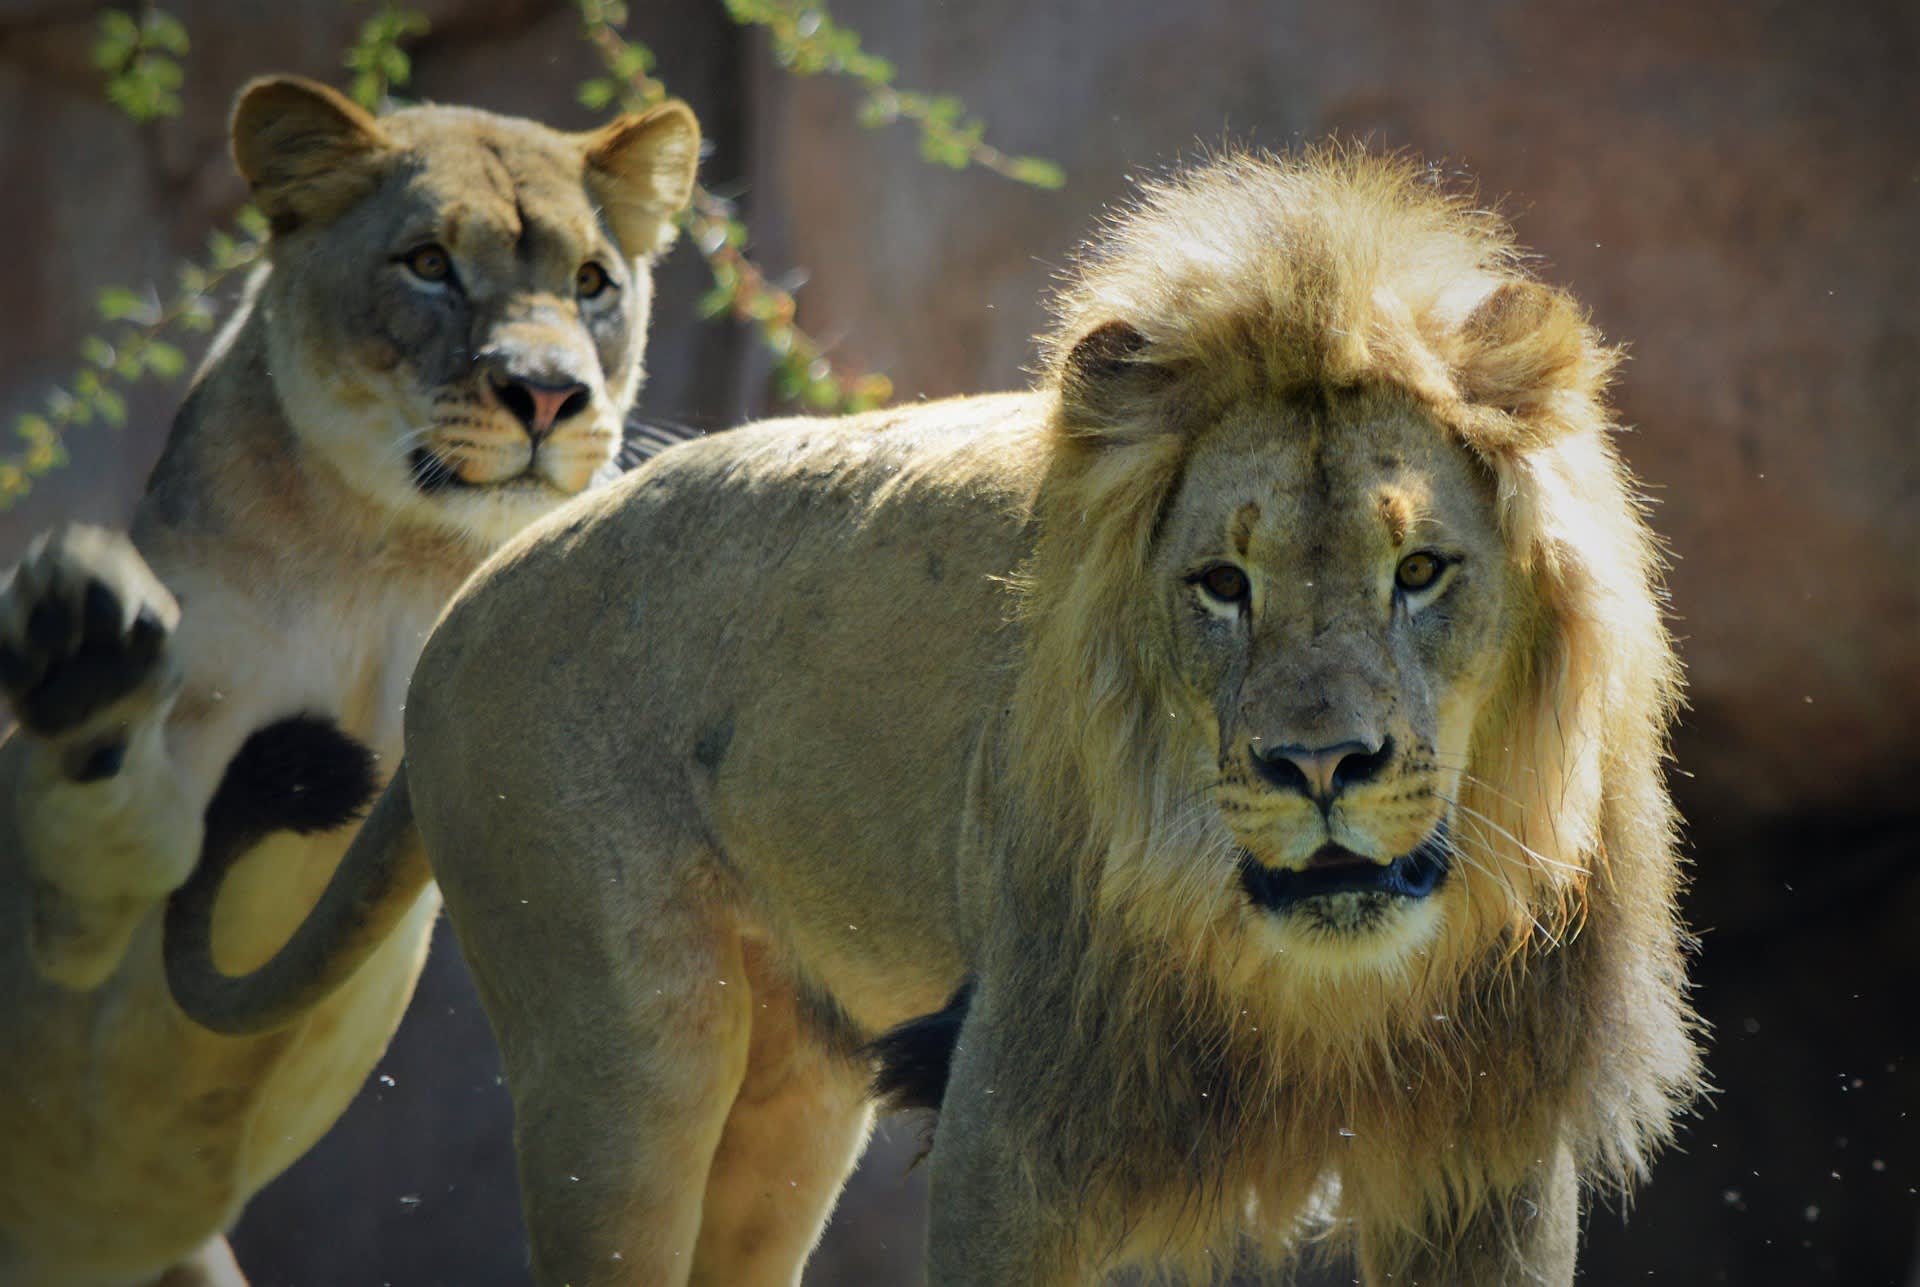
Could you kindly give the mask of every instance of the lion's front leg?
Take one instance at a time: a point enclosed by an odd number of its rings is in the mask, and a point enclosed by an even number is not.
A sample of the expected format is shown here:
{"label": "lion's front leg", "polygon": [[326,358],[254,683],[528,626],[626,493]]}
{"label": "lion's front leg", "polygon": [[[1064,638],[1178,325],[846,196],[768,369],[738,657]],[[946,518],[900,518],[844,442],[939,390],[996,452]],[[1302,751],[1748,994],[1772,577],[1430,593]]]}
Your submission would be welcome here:
{"label": "lion's front leg", "polygon": [[1000,1287],[1015,1283],[1037,1287],[1069,1287],[1087,1280],[1088,1274],[1075,1252],[1084,1242],[1055,1217],[1062,1209],[1035,1191],[1036,1168],[1029,1164],[1029,1150],[1050,1145],[1045,1125],[1022,1120],[1021,1080],[1009,1074],[1010,1061],[999,1047],[992,997],[983,989],[974,999],[961,1032],[939,1118],[931,1162],[931,1214],[928,1263],[930,1287]]}
{"label": "lion's front leg", "polygon": [[12,844],[23,859],[32,893],[31,942],[35,963],[48,978],[75,989],[96,986],[116,968],[141,917],[189,874],[200,847],[199,804],[183,789],[166,744],[165,725],[181,674],[170,643],[180,613],[175,601],[124,535],[72,524],[37,539],[0,589],[0,690],[21,728],[0,753],[0,800]]}
{"label": "lion's front leg", "polygon": [[1572,1155],[1564,1146],[1555,1149],[1523,1183],[1493,1194],[1464,1222],[1436,1213],[1424,1226],[1383,1225],[1360,1230],[1360,1259],[1365,1281],[1371,1287],[1416,1283],[1428,1287],[1565,1287],[1573,1282],[1578,1241],[1579,1191]]}

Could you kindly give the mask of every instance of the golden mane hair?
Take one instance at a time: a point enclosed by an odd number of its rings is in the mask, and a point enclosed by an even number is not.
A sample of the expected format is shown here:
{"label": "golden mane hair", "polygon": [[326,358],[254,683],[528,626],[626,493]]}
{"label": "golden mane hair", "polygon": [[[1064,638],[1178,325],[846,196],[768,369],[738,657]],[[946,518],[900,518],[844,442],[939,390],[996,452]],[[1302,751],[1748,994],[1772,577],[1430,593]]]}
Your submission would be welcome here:
{"label": "golden mane hair", "polygon": [[[1284,1211],[1301,1209],[1313,1176],[1361,1174],[1371,1214],[1477,1208],[1493,1185],[1535,1163],[1542,1139],[1570,1149],[1584,1177],[1625,1188],[1641,1175],[1699,1081],[1685,990],[1675,826],[1660,771],[1681,681],[1661,618],[1660,559],[1633,482],[1614,451],[1605,388],[1618,359],[1570,295],[1529,276],[1504,221],[1414,162],[1333,147],[1292,158],[1233,154],[1153,185],[1105,227],[1058,298],[1041,380],[1057,396],[1036,551],[1015,585],[1027,636],[996,841],[1017,909],[998,955],[1012,972],[1076,969],[1071,1013],[1027,1015],[1031,1052],[1017,1060],[1060,1146],[1037,1193],[1075,1191],[1125,1212],[1147,1209],[1172,1186],[1208,1196],[1171,1223],[1125,1230],[1195,1270],[1219,1266],[1218,1232],[1241,1223],[1228,1207],[1250,1188]],[[1156,526],[1205,430],[1235,401],[1368,390],[1415,401],[1484,466],[1507,547],[1512,602],[1499,687],[1477,725],[1457,820],[1478,861],[1465,873],[1472,911],[1452,920],[1420,972],[1321,977],[1279,971],[1211,930],[1233,897],[1226,843],[1189,792],[1194,732],[1170,715],[1171,635],[1148,576]],[[1139,1124],[1140,1140],[1191,1142],[1182,1156],[1146,1145],[1091,1147]],[[1096,1155],[1130,1164],[1087,1175],[1081,1160]]]}

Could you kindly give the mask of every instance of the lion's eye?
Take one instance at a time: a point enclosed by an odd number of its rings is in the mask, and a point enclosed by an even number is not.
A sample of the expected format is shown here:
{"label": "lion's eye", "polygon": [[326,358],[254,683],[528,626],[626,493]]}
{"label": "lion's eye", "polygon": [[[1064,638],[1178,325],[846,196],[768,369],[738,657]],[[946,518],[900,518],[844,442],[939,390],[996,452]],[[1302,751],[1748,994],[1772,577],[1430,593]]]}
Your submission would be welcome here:
{"label": "lion's eye", "polygon": [[611,283],[609,276],[603,267],[597,263],[590,261],[581,265],[576,275],[576,292],[580,299],[592,299],[602,294]]}
{"label": "lion's eye", "polygon": [[402,259],[403,264],[420,280],[436,284],[447,282],[453,275],[451,255],[441,246],[436,243],[427,243],[410,250]]}
{"label": "lion's eye", "polygon": [[1409,555],[1401,560],[1396,570],[1395,579],[1396,587],[1405,592],[1414,593],[1430,588],[1437,580],[1446,566],[1440,557],[1430,552],[1420,551]]}
{"label": "lion's eye", "polygon": [[1217,601],[1229,605],[1240,605],[1246,603],[1250,594],[1250,582],[1244,570],[1230,563],[1219,563],[1211,566],[1199,573],[1194,579],[1204,592]]}

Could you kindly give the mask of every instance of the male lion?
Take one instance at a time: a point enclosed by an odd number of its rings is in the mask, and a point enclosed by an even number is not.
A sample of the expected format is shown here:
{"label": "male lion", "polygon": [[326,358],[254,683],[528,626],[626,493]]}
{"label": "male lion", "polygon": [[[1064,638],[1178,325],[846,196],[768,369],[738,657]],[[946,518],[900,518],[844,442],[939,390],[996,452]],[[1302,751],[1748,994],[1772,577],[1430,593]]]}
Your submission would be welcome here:
{"label": "male lion", "polygon": [[367,938],[375,954],[351,983],[278,1035],[235,1040],[192,1023],[170,1000],[162,968],[160,907],[207,845],[231,859],[275,825],[324,834],[281,837],[238,869],[213,925],[216,955],[232,969],[268,958],[312,906],[353,832],[344,828],[398,755],[402,693],[425,632],[457,585],[504,538],[582,489],[612,461],[640,379],[652,263],[690,191],[698,138],[690,112],[674,103],[581,136],[461,108],[417,108],[376,119],[321,85],[281,78],[253,83],[238,99],[231,130],[235,157],[273,227],[265,270],[196,379],[127,538],[70,527],[37,542],[0,590],[0,687],[21,727],[0,748],[0,1285],[34,1287],[239,1282],[222,1234],[248,1197],[307,1150],[347,1106],[394,1031],[424,957],[437,899],[414,889]]}
{"label": "male lion", "polygon": [[405,894],[433,864],[506,1057],[537,1277],[543,1284],[792,1283],[869,1128],[872,1038],[972,984],[946,1012],[887,1040],[889,1086],[944,1096],[932,1164],[934,1283],[1075,1284],[1131,1263],[1198,1278],[1288,1257],[1319,1222],[1352,1236],[1368,1283],[1569,1283],[1581,1188],[1636,1180],[1698,1084],[1661,752],[1679,681],[1661,619],[1656,556],[1600,396],[1614,361],[1570,297],[1523,275],[1505,226],[1406,162],[1332,150],[1292,161],[1235,156],[1155,186],[1095,242],[1061,301],[1040,388],[829,421],[776,421],[681,448],[517,538],[462,590],[423,652],[406,710],[406,763],[342,867],[338,906],[364,915],[370,882]]}

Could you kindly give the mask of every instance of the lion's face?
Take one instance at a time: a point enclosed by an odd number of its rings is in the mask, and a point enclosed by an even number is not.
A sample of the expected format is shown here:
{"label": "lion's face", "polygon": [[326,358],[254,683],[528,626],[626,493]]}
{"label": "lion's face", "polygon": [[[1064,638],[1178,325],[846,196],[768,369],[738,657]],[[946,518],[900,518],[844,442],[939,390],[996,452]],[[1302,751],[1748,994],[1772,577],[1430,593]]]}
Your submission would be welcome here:
{"label": "lion's face", "polygon": [[641,356],[651,299],[650,260],[671,234],[667,219],[688,195],[697,140],[690,115],[674,105],[582,137],[464,109],[418,108],[375,120],[308,88],[291,96],[277,81],[243,99],[235,122],[236,152],[275,222],[274,271],[265,291],[274,383],[300,438],[360,492],[405,517],[496,543],[589,482],[613,457],[642,375]]}
{"label": "lion's face", "polygon": [[1246,402],[1230,410],[1197,441],[1167,515],[1153,570],[1166,597],[1178,687],[1188,700],[1197,792],[1210,799],[1236,851],[1233,876],[1262,936],[1301,959],[1335,967],[1395,961],[1428,941],[1440,927],[1458,834],[1479,824],[1457,812],[1477,714],[1497,679],[1507,571],[1488,474],[1412,398],[1383,390]]}

